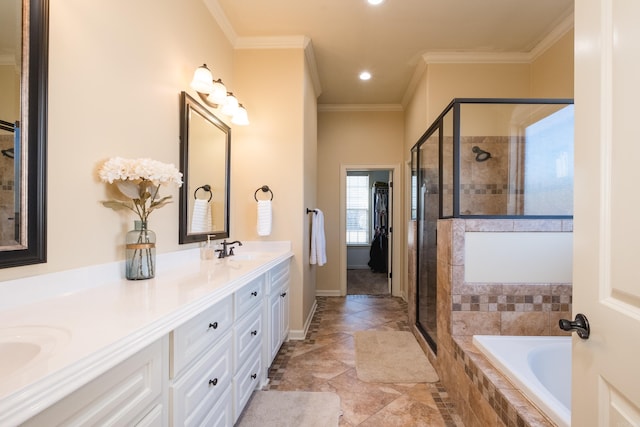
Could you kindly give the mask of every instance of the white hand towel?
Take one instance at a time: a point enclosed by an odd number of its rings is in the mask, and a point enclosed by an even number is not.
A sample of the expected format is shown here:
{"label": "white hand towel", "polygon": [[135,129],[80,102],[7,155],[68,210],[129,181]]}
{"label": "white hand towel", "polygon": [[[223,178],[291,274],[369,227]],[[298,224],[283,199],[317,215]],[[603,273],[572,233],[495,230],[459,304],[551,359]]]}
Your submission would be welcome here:
{"label": "white hand towel", "polygon": [[326,254],[326,246],[324,228],[324,221],[323,212],[319,209],[316,208],[312,220],[311,241],[310,264],[316,264],[319,266],[325,265],[327,261]]}
{"label": "white hand towel", "polygon": [[212,227],[211,222],[211,216],[210,205],[208,201],[204,199],[196,199],[194,203],[191,222],[191,233],[197,233],[211,231]]}
{"label": "white hand towel", "polygon": [[270,200],[261,200],[257,202],[257,231],[259,236],[266,236],[270,235],[271,231],[272,221],[272,206]]}

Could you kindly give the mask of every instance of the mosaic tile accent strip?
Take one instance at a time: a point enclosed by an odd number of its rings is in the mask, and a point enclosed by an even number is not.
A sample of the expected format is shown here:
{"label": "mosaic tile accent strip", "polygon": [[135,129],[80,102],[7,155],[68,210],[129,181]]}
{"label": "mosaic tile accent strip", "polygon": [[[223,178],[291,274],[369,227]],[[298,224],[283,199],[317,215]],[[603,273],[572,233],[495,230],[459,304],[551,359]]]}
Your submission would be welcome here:
{"label": "mosaic tile accent strip", "polygon": [[564,312],[571,311],[572,299],[572,295],[544,295],[540,294],[530,295],[487,295],[464,294],[460,295],[452,295],[452,311],[500,312]]}

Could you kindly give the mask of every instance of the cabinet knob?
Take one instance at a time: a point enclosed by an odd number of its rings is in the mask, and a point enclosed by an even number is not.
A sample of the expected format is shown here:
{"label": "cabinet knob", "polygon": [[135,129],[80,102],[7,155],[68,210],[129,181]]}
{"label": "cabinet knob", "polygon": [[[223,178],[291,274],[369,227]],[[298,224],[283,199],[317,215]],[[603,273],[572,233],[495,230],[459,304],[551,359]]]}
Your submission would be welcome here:
{"label": "cabinet knob", "polygon": [[251,295],[255,297],[256,295],[257,297],[258,292],[257,291],[253,291],[252,293],[251,291]]}
{"label": "cabinet knob", "polygon": [[283,292],[280,296],[284,298],[287,294],[287,292]]}
{"label": "cabinet knob", "polygon": [[251,330],[251,335],[254,336],[258,335],[257,334],[257,330],[253,330],[252,332]]}
{"label": "cabinet knob", "polygon": [[217,329],[218,325],[218,322],[214,322],[209,324],[209,328]]}
{"label": "cabinet knob", "polygon": [[256,379],[257,378],[257,374],[255,373],[251,375],[251,379]]}
{"label": "cabinet knob", "polygon": [[211,385],[216,386],[218,382],[218,379],[216,378],[215,378],[211,380],[210,378],[209,383],[210,387]]}

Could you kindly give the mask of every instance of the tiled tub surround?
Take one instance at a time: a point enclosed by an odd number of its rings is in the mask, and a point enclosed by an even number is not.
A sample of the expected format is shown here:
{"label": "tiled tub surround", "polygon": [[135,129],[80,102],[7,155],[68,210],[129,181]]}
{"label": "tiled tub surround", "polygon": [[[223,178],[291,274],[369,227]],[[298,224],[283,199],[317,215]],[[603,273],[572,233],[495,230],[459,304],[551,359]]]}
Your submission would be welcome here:
{"label": "tiled tub surround", "polygon": [[154,279],[139,281],[128,281],[123,279],[124,262],[119,262],[9,281],[0,283],[0,331],[16,328],[42,327],[63,332],[65,342],[59,343],[45,359],[14,374],[6,373],[0,377],[0,425],[15,425],[34,415],[163,337],[213,304],[224,299],[292,256],[290,242],[246,242],[235,254],[246,253],[244,258],[201,261],[198,248],[158,255],[158,271]]}
{"label": "tiled tub surround", "polygon": [[[448,219],[438,221],[438,311],[437,315],[438,339],[438,354],[434,355],[418,331],[414,331],[438,373],[466,426],[548,426],[555,425],[527,400],[505,377],[500,374],[472,343],[472,335],[565,335],[557,326],[559,318],[571,318],[571,283],[465,283],[465,232],[572,232],[572,220],[558,220]],[[409,295],[415,299],[415,280],[410,276]],[[415,315],[410,321],[415,324]]]}

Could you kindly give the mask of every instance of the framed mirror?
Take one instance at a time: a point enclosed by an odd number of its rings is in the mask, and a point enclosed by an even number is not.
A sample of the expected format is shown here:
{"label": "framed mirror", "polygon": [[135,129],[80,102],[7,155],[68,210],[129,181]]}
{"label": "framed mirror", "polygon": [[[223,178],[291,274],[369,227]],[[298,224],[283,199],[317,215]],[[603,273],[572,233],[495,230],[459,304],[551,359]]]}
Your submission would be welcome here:
{"label": "framed mirror", "polygon": [[0,94],[0,180],[2,184],[0,188],[0,268],[4,268],[46,262],[46,160],[48,60],[48,0],[7,0],[0,2]]}
{"label": "framed mirror", "polygon": [[179,240],[180,244],[205,241],[208,235],[213,235],[212,240],[229,237],[229,182],[231,129],[208,110],[185,92],[181,92],[180,101],[180,168],[183,175],[183,184],[180,189]]}

